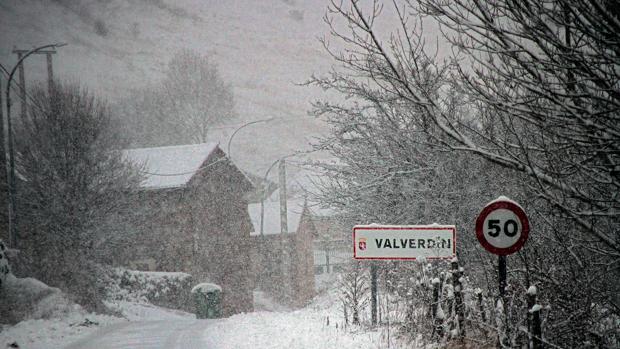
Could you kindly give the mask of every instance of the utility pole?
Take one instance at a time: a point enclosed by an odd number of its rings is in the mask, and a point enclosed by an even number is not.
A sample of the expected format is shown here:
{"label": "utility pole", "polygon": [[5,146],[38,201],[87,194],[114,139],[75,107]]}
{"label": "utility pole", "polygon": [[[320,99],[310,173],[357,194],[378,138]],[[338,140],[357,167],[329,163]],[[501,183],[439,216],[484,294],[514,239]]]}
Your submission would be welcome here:
{"label": "utility pole", "polygon": [[[25,76],[23,63],[26,58],[33,54],[52,54],[56,53],[55,48],[67,45],[63,43],[45,45],[29,50],[22,50],[14,49],[13,53],[17,54],[18,58],[18,63],[9,71],[5,70],[8,74],[7,84],[5,92],[6,114],[6,121],[8,140],[9,169],[8,176],[8,186],[9,208],[8,212],[9,216],[9,231],[11,244],[10,248],[17,249],[17,231],[16,184],[15,157],[12,126],[11,111],[11,97],[10,99],[11,83],[16,70],[19,70],[21,105],[22,118],[26,116],[26,97]],[[51,55],[48,59],[48,79],[54,78],[52,76]],[[50,79],[47,86],[51,88],[53,84]]]}
{"label": "utility pole", "polygon": [[284,234],[288,233],[287,214],[287,198],[286,181],[286,177],[285,160],[281,159],[279,163],[279,170],[280,200],[280,206],[281,228],[281,233]]}
{"label": "utility pole", "polygon": [[[12,124],[11,115],[11,107],[10,90],[11,76],[9,76],[9,80],[7,81],[6,94],[7,131],[8,139],[9,171],[7,180],[8,184],[8,199],[9,197],[8,214],[9,229],[11,248],[13,249],[17,249],[17,236],[16,197],[15,174],[15,165],[14,156]],[[25,113],[25,96],[22,105],[22,113]],[[23,89],[24,94],[25,89]]]}
{"label": "utility pole", "polygon": [[27,112],[26,99],[26,94],[25,75],[24,64],[22,61],[23,55],[23,51],[14,49],[13,53],[16,53],[18,57],[18,61],[20,61],[18,68],[18,75],[20,87],[20,99],[21,115],[22,119],[25,118]]}
{"label": "utility pole", "polygon": [[[0,186],[4,186],[7,190],[8,189],[6,185],[7,181],[6,181],[8,174],[8,168],[6,158],[5,146],[4,127],[4,121],[3,110],[4,106],[2,96],[2,79],[0,79],[0,164],[2,164],[3,168],[0,168]],[[10,234],[9,229],[8,219],[10,219],[10,213],[7,209],[8,205],[8,200],[2,200],[3,204],[0,208],[1,211],[7,213],[7,225],[0,227],[2,230],[2,237],[8,237],[9,246],[13,247],[14,243],[12,234]],[[8,235],[4,236],[5,228]],[[4,190],[0,191],[0,192],[4,193]],[[4,197],[6,199],[9,197]],[[6,207],[4,204],[6,202]]]}
{"label": "utility pole", "polygon": [[[52,55],[57,53],[53,47],[52,49],[40,50],[33,54],[44,54],[46,57],[46,61],[48,80],[48,90],[51,95],[53,87],[53,81],[54,77],[53,72],[53,66]],[[23,61],[19,67],[19,78],[21,87],[20,94],[22,106],[21,110],[22,114],[22,117],[24,117],[26,112],[26,92],[24,70]],[[32,50],[25,50],[14,48],[13,53],[17,54],[18,57],[18,61],[22,59],[23,55],[31,51]]]}
{"label": "utility pole", "polygon": [[283,278],[283,285],[285,290],[286,300],[287,303],[294,302],[294,271],[293,263],[295,247],[289,239],[291,236],[284,235],[288,233],[287,211],[287,201],[285,159],[280,159],[278,164],[279,166],[279,188],[280,210],[281,235],[279,240],[281,248],[281,265],[280,265]]}
{"label": "utility pole", "polygon": [[50,96],[51,94],[53,89],[54,79],[53,75],[52,54],[56,52],[46,52],[46,58],[48,77],[48,89]]}

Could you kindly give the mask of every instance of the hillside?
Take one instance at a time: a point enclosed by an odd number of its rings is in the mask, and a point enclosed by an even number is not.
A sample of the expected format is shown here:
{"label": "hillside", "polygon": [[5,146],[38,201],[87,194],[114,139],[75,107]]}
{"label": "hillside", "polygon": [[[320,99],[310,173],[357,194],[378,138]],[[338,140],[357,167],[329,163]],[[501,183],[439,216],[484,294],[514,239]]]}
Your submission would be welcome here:
{"label": "hillside", "polygon": [[[329,70],[331,62],[316,38],[327,31],[322,19],[327,4],[323,1],[280,0],[254,2],[237,0],[225,1],[183,0],[179,1],[69,0],[44,1],[26,0],[5,0],[0,3],[0,63],[11,67],[16,61],[16,55],[12,54],[13,47],[28,48],[48,43],[63,42],[68,43],[54,57],[54,72],[56,77],[79,82],[113,103],[132,89],[157,81],[171,56],[182,49],[188,48],[210,56],[219,66],[223,76],[233,87],[240,120],[214,134],[214,138],[225,146],[231,133],[244,122],[275,117],[273,121],[245,127],[234,139],[232,150],[234,160],[246,169],[261,175],[276,158],[300,149],[308,149],[308,142],[312,137],[326,132],[325,125],[307,115],[311,100],[323,96],[319,89],[296,86],[314,73]],[[26,66],[27,83],[31,86],[36,81],[44,81],[46,77],[44,56],[29,57]]]}

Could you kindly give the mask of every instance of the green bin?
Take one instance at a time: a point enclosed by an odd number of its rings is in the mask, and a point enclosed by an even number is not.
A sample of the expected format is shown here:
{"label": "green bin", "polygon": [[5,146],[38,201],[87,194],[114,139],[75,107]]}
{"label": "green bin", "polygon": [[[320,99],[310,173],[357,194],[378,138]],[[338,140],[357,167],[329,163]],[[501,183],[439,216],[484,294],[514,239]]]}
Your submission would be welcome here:
{"label": "green bin", "polygon": [[220,286],[212,283],[202,283],[197,285],[192,289],[192,293],[195,304],[195,311],[197,319],[212,319],[221,317],[221,296],[222,290]]}

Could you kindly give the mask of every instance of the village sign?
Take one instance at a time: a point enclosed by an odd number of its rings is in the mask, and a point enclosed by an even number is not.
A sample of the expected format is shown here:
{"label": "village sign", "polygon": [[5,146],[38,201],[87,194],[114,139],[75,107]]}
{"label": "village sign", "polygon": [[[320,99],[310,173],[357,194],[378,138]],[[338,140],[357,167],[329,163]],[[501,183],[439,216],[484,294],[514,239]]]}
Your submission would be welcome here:
{"label": "village sign", "polygon": [[451,259],[456,256],[456,228],[452,225],[440,225],[435,224],[426,226],[360,225],[353,227],[354,259],[410,260],[422,259]]}

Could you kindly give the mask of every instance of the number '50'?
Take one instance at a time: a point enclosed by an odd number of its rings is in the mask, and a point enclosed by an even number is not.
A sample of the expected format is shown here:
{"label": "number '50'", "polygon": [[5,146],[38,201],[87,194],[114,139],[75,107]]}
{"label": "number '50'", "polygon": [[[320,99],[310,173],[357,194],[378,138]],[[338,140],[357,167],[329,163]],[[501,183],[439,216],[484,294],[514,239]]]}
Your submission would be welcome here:
{"label": "number '50'", "polygon": [[[510,219],[503,224],[503,233],[509,237],[513,237],[517,234],[518,228],[517,221]],[[491,219],[493,220],[488,220],[488,228],[489,230],[488,235],[492,237],[498,237],[502,232],[502,228],[500,225],[500,220],[495,220]]]}

